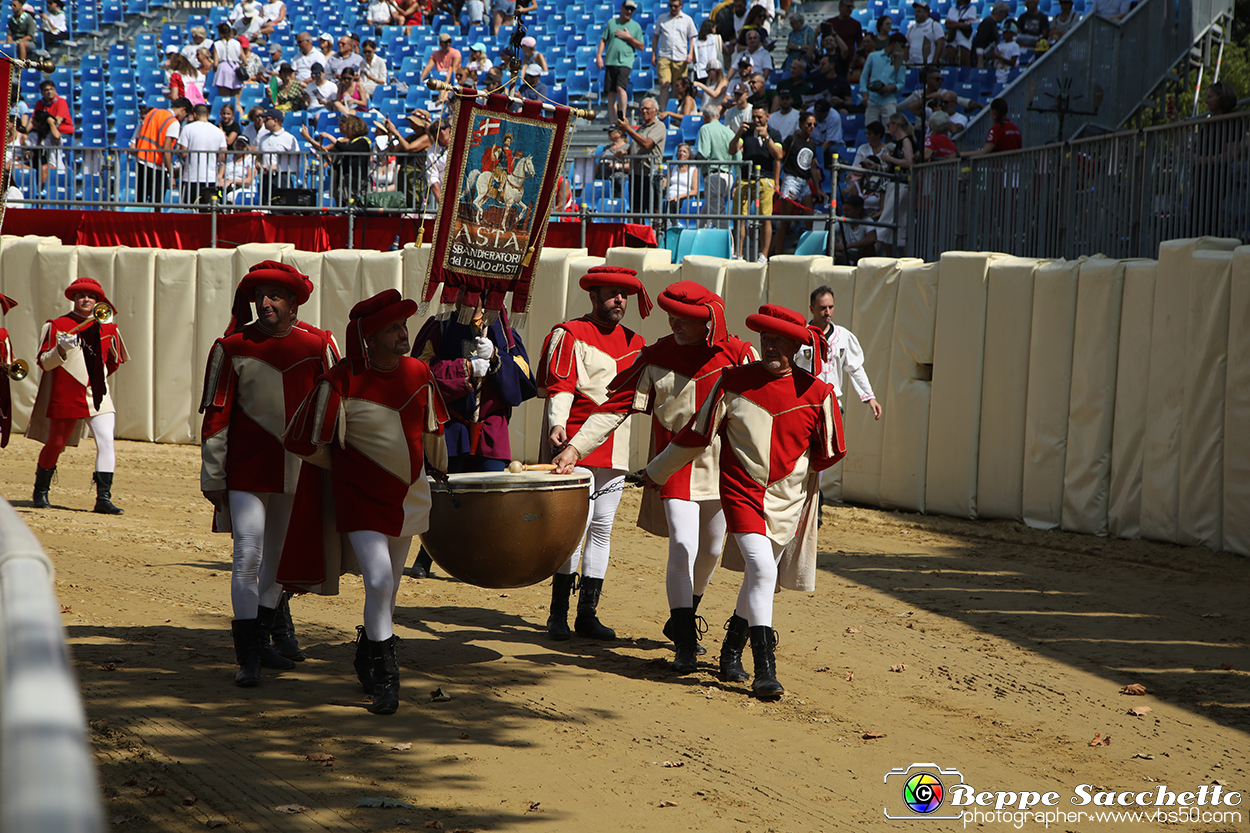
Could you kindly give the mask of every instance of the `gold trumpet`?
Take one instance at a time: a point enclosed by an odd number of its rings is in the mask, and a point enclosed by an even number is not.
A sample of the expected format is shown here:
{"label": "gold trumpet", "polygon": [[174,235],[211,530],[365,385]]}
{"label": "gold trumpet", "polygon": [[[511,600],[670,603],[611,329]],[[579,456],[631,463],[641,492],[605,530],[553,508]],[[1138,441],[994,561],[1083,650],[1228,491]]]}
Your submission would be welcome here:
{"label": "gold trumpet", "polygon": [[92,313],[90,318],[80,323],[68,332],[68,334],[75,334],[85,329],[93,324],[110,324],[114,316],[114,309],[106,302],[99,302],[93,308]]}
{"label": "gold trumpet", "polygon": [[20,381],[26,378],[29,372],[29,365],[23,360],[17,359],[8,364],[0,363],[0,369],[14,381]]}

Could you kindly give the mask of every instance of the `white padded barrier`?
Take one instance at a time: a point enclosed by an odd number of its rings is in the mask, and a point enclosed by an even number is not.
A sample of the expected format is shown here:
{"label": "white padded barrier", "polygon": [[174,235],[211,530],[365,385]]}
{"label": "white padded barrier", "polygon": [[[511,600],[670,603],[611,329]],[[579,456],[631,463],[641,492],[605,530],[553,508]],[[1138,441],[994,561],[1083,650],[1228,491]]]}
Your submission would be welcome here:
{"label": "white padded barrier", "polygon": [[1150,367],[1150,323],[1153,319],[1154,290],[1158,262],[1145,260],[1128,262],[1125,266],[1120,321],[1118,327],[1119,344],[1113,417],[1108,504],[1108,533],[1121,538],[1137,538],[1140,534],[1143,446],[1145,434]]}
{"label": "white padded barrier", "polygon": [[981,415],[977,472],[977,516],[987,518],[1021,519],[1025,426],[1035,270],[1044,261],[1002,256],[992,262],[987,274],[984,355],[981,398]]}
{"label": "white padded barrier", "polygon": [[[1193,254],[1188,304],[1187,338],[1184,350],[1187,362],[1185,395],[1182,403],[1179,465],[1178,526],[1177,543],[1189,545],[1200,544],[1217,551],[1222,546],[1223,460],[1223,446],[1225,439],[1224,406],[1230,325],[1229,310],[1233,251],[1200,251]],[[1250,321],[1243,319],[1237,323],[1244,329]],[[1250,424],[1243,424],[1240,429],[1250,428]]]}
{"label": "white padded barrier", "polygon": [[1108,524],[1112,437],[1114,409],[1106,406],[1115,400],[1125,262],[1098,257],[1085,261],[1079,273],[1073,352],[1073,359],[1061,525],[1064,530],[1104,536],[1108,534]]}
{"label": "white padded barrier", "polygon": [[1034,273],[1034,294],[1025,425],[1024,465],[1021,489],[1023,521],[1033,528],[1056,529],[1061,520],[1071,381],[1078,277],[1082,261],[1046,261]]}
{"label": "white padded barrier", "polygon": [[[826,283],[835,289],[835,322],[856,332],[866,350],[869,374],[885,412],[879,424],[848,394],[848,482],[840,465],[821,478],[825,497],[958,516],[1026,517],[1035,525],[1129,537],[1141,534],[1250,553],[1250,408],[1250,262],[1250,246],[1230,256],[1231,240],[1190,240],[1165,243],[1159,261],[1044,262],[983,253],[946,253],[937,265],[874,259],[857,268],[833,266],[829,258],[775,258],[768,265],[694,257],[674,266],[660,250],[614,249],[607,261],[638,270],[653,297],[675,279],[692,279],[724,295],[730,331],[755,343],[743,320],[763,302],[779,303],[807,316],[810,290]],[[431,247],[406,246],[401,252],[343,251],[307,254],[276,243],[192,252],[146,249],[65,247],[53,238],[0,238],[0,289],[21,304],[4,318],[18,356],[33,363],[40,324],[70,308],[62,289],[77,276],[97,277],[118,306],[118,320],[133,358],[113,379],[121,439],[195,442],[203,369],[212,343],[226,328],[235,286],[253,263],[277,258],[309,274],[317,289],[299,317],[344,337],[348,309],[362,298],[390,286],[419,298]],[[580,250],[546,249],[541,255],[527,325],[518,329],[536,364],[543,339],[555,323],[585,314],[589,305],[576,279],[603,260]],[[516,457],[539,458],[542,403],[530,402],[517,409],[511,425]],[[39,378],[12,384],[16,432],[24,429]],[[668,332],[662,309],[644,324],[632,304],[625,323],[652,341]],[[648,443],[646,420],[636,420],[631,464],[641,466]]]}
{"label": "white padded barrier", "polygon": [[886,394],[889,405],[883,409],[882,421],[884,433],[881,460],[880,503],[882,507],[924,512],[934,332],[939,264],[916,264],[903,267],[899,276],[888,378],[877,382],[879,395]]}
{"label": "white padded barrier", "polygon": [[1235,249],[1230,280],[1230,320],[1224,420],[1227,427],[1224,443],[1222,513],[1222,549],[1244,555],[1250,555],[1250,431],[1245,430],[1250,424],[1250,327],[1245,326],[1250,320],[1250,245]]}
{"label": "white padded barrier", "polygon": [[1233,250],[1239,241],[1222,238],[1192,238],[1165,242],[1160,245],[1151,331],[1150,367],[1143,458],[1143,474],[1140,523],[1142,537],[1174,542],[1179,536],[1180,431],[1188,368],[1182,346],[1186,344],[1192,254],[1200,250]]}
{"label": "white padded barrier", "polygon": [[987,274],[991,263],[1004,256],[984,253],[952,252],[943,254],[939,262],[939,289],[936,313],[927,464],[926,505],[928,511],[960,517],[977,517],[978,438],[980,433]]}
{"label": "white padded barrier", "polygon": [[[885,408],[890,408],[888,384],[899,277],[903,266],[919,265],[922,261],[867,258],[859,261],[856,272],[856,286],[850,331],[856,335],[864,352],[864,369],[880,404]],[[871,409],[864,404],[847,374],[842,381],[843,423],[848,453],[842,462],[843,500],[873,505],[880,504],[881,459],[885,434],[884,425],[873,417]]]}

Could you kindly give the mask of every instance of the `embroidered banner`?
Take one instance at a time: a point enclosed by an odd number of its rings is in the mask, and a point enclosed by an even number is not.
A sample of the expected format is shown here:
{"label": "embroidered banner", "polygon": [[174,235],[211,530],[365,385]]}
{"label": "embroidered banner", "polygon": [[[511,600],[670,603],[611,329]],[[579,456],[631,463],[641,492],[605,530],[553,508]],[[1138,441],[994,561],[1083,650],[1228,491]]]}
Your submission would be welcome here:
{"label": "embroidered banner", "polygon": [[514,326],[523,327],[531,296],[530,283],[544,241],[571,132],[571,110],[561,106],[545,114],[541,102],[527,101],[519,105],[501,94],[477,98],[474,90],[463,90],[455,99],[452,143],[443,181],[446,185],[436,220],[430,260],[419,314],[425,314],[441,283],[440,314],[445,314],[458,305],[468,315],[480,300],[488,319],[503,309],[511,293],[510,310]]}

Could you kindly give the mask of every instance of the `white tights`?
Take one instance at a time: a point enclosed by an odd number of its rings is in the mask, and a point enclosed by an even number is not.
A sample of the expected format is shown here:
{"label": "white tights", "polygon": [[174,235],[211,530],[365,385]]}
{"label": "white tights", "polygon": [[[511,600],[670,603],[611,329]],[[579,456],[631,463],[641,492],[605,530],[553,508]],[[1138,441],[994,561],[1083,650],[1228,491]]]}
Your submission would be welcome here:
{"label": "white tights", "polygon": [[116,419],[115,413],[111,412],[97,415],[88,419],[90,429],[96,445],[96,454],[95,471],[99,472],[110,473],[115,471],[116,462],[114,442],[115,423]]}
{"label": "white tights", "polygon": [[256,619],[258,605],[276,609],[283,589],[275,582],[283,543],[293,506],[294,496],[276,493],[259,493],[231,490],[228,495],[233,533],[233,558],[231,597],[234,619]]}
{"label": "white tights", "polygon": [[779,561],[783,547],[761,533],[733,533],[745,562],[745,571],[742,585],[738,596],[735,613],[748,621],[749,626],[772,626],[773,600],[776,587]]}
{"label": "white tights", "polygon": [[364,622],[367,638],[375,642],[388,640],[393,634],[393,613],[404,566],[411,546],[412,536],[390,537],[380,532],[369,530],[359,530],[347,533],[358,560],[365,589]]}
{"label": "white tights", "polygon": [[625,471],[612,469],[576,467],[573,471],[592,475],[591,494],[608,489],[591,501],[586,530],[583,541],[558,572],[568,574],[576,572],[581,561],[583,578],[600,579],[605,577],[610,555],[611,535],[614,519],[622,494]]}
{"label": "white tights", "polygon": [[669,531],[669,551],[666,574],[666,588],[670,610],[693,606],[692,596],[704,593],[722,553],[726,528],[726,523],[719,499],[696,501],[667,498],[662,500]]}

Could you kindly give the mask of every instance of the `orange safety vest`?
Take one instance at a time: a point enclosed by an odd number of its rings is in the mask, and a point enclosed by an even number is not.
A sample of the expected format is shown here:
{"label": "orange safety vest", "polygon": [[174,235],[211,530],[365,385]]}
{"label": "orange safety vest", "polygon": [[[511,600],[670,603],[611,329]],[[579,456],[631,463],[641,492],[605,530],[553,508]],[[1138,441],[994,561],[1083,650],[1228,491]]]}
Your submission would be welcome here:
{"label": "orange safety vest", "polygon": [[170,121],[175,119],[174,114],[168,110],[154,108],[145,116],[136,140],[136,145],[139,159],[151,165],[158,167],[163,167],[165,163],[165,153],[161,152],[164,136]]}

